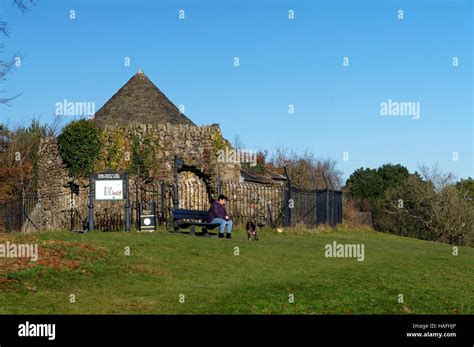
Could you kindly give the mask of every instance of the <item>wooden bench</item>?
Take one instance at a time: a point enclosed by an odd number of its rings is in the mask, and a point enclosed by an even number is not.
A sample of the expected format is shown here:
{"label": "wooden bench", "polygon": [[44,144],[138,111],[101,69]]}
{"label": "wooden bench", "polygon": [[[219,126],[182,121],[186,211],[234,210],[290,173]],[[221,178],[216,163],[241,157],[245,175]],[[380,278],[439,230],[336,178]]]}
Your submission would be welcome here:
{"label": "wooden bench", "polygon": [[214,229],[219,227],[220,223],[208,223],[207,220],[208,215],[208,211],[193,210],[177,209],[172,209],[173,226],[174,232],[178,232],[180,228],[190,228],[190,235],[195,235],[195,230],[196,226],[202,227],[202,231],[203,235],[208,234],[208,229]]}

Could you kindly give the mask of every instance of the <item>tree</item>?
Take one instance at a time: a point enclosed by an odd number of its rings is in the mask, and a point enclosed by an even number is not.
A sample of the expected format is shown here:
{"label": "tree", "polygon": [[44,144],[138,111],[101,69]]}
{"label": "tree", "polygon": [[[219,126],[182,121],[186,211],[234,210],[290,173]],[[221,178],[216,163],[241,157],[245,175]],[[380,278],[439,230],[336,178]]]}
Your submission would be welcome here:
{"label": "tree", "polygon": [[395,186],[406,179],[410,175],[408,169],[399,164],[394,165],[392,164],[385,164],[377,169],[361,168],[356,170],[349,178],[346,183],[346,185],[352,197],[370,199],[372,200],[382,196],[385,190],[390,187]]}
{"label": "tree", "polygon": [[[385,227],[388,231],[415,237],[459,245],[472,245],[474,241],[474,206],[465,199],[454,184],[449,184],[453,176],[451,173],[444,173],[436,166],[428,169],[425,167],[421,169],[423,180],[413,175],[401,184],[388,190],[385,195],[384,216]],[[440,181],[445,184],[439,185]]]}
{"label": "tree", "polygon": [[269,161],[269,167],[274,168],[287,167],[292,183],[296,186],[308,189],[323,189],[329,186],[329,188],[339,189],[342,182],[342,173],[336,168],[337,162],[329,158],[324,159],[315,157],[315,154],[307,150],[301,153],[290,151],[284,148],[278,148],[275,152],[273,156]]}
{"label": "tree", "polygon": [[383,181],[383,179],[379,174],[376,169],[371,169],[369,168],[365,169],[362,167],[353,172],[350,176],[346,182],[346,188],[350,197],[361,205],[366,202],[373,205],[375,202],[382,194],[386,185]]}
{"label": "tree", "polygon": [[440,169],[438,164],[435,164],[431,166],[422,165],[419,170],[420,170],[420,176],[423,180],[432,184],[434,189],[439,192],[448,187],[453,185],[455,181],[455,177],[453,173],[449,172],[444,172]]}
{"label": "tree", "polygon": [[235,135],[232,142],[233,148],[236,150],[242,150],[246,147],[245,146],[241,139],[239,135]]}
{"label": "tree", "polygon": [[385,164],[377,169],[377,173],[382,180],[383,184],[383,192],[390,187],[396,186],[406,180],[410,175],[410,174],[407,168],[399,164],[394,165],[392,164]]}
{"label": "tree", "polygon": [[462,198],[472,203],[474,203],[474,178],[473,180],[470,176],[468,179],[462,179],[458,182],[456,183],[456,187],[461,194]]}
{"label": "tree", "polygon": [[38,181],[38,171],[39,161],[38,152],[41,139],[45,137],[54,135],[58,124],[55,122],[51,124],[41,124],[38,119],[33,118],[29,126],[25,127],[10,128],[4,124],[0,124],[0,200],[6,200],[17,197],[18,193],[21,189],[27,190],[33,190],[37,187]]}
{"label": "tree", "polygon": [[474,206],[466,197],[472,184],[472,180],[459,181],[455,186],[453,173],[443,173],[436,164],[431,167],[423,166],[412,175],[404,166],[387,164],[377,169],[357,169],[347,180],[346,186],[351,202],[357,202],[359,208],[368,206],[372,213],[374,229],[395,234],[460,245],[471,245],[474,240]]}
{"label": "tree", "polygon": [[[0,57],[0,83],[6,80],[8,75],[12,73],[15,68],[22,57],[18,54],[14,54],[13,57],[6,60]],[[19,9],[23,13],[27,13],[30,9],[29,5],[35,5],[37,0],[22,1],[24,0],[13,0],[13,5]],[[0,33],[5,37],[9,37],[10,34],[7,23],[0,18]],[[21,92],[13,96],[0,98],[0,104],[4,104],[8,105],[10,101],[11,101],[21,95]],[[4,53],[3,50],[5,48],[5,44],[2,42],[0,42],[0,53]],[[4,93],[5,91],[1,89],[0,93]]]}
{"label": "tree", "polygon": [[83,120],[74,121],[64,127],[62,132],[57,139],[59,150],[63,161],[67,166],[71,176],[84,176],[89,174],[94,171],[94,166],[99,156],[101,147],[100,132],[93,124],[90,120]]}
{"label": "tree", "polygon": [[406,180],[413,176],[415,180],[420,180],[420,176],[416,173],[411,175],[407,168],[399,164],[385,164],[376,169],[362,168],[355,170],[347,180],[345,188],[347,195],[351,200],[350,203],[360,210],[372,213],[372,223],[374,228],[378,230],[391,232],[397,234],[404,234],[406,228],[411,228],[392,217],[386,214],[387,206],[387,192],[403,185]]}

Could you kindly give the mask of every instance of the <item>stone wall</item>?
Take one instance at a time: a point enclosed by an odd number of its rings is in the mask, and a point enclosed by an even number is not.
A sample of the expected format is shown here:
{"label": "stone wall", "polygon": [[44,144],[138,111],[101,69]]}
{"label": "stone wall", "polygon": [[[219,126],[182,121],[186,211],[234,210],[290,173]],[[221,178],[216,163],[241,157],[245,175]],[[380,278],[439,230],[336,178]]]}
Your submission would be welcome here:
{"label": "stone wall", "polygon": [[[205,126],[179,125],[163,124],[165,125],[141,125],[133,127],[123,127],[119,129],[130,142],[135,133],[142,142],[148,136],[158,148],[157,155],[157,162],[158,172],[154,173],[153,179],[158,182],[165,182],[171,185],[173,181],[173,164],[175,155],[184,160],[184,168],[179,177],[180,186],[192,185],[198,189],[190,195],[199,197],[199,201],[189,206],[201,208],[205,206],[206,185],[215,187],[217,168],[213,153],[213,136],[222,136],[218,125]],[[71,196],[69,185],[72,179],[61,159],[55,138],[49,138],[42,141],[39,152],[39,178],[38,203],[31,213],[27,222],[23,227],[24,231],[69,229],[70,225],[72,205],[78,212],[77,220],[88,215],[87,207],[89,190],[89,183],[88,178],[79,178],[76,182],[80,185],[81,196]],[[240,164],[228,163],[220,163],[220,180],[224,182],[229,181],[238,181],[240,177]],[[104,202],[96,202],[96,211],[103,209],[120,212],[124,209],[116,203]],[[130,200],[135,202],[135,177],[130,176]],[[105,127],[104,132],[113,132],[118,127]]]}
{"label": "stone wall", "polygon": [[[116,126],[106,126],[103,131],[110,133],[119,130],[129,141],[136,135],[142,144],[146,138],[150,138],[157,149],[156,155],[158,171],[154,173],[153,177],[157,180],[163,180],[169,182],[173,181],[173,163],[175,154],[182,159],[186,168],[210,179],[215,179],[217,165],[214,155],[215,148],[214,137],[218,137],[222,138],[222,134],[218,125],[204,126],[182,125],[162,124],[156,125],[148,124],[142,124],[134,127]],[[231,181],[238,180],[240,176],[240,163],[220,163],[220,179],[223,181]],[[110,145],[106,142],[105,146]]]}
{"label": "stone wall", "polygon": [[[87,179],[79,179],[80,195],[71,195],[68,185],[69,180],[65,167],[59,162],[45,160],[41,165],[41,181],[40,185],[38,203],[30,215],[30,219],[24,226],[23,231],[50,230],[69,230],[71,226],[71,211],[74,215],[73,230],[80,230],[82,220],[88,217],[89,213],[88,207],[89,183]],[[260,224],[267,224],[271,221],[276,222],[281,215],[283,191],[282,185],[267,185],[234,181],[221,182],[221,191],[230,198],[227,208],[236,223],[244,224],[247,220],[252,220]],[[192,172],[184,171],[179,174],[178,192],[179,208],[205,210],[209,208],[209,197],[208,186],[199,176]],[[94,212],[96,228],[107,230],[122,230],[124,215],[124,202],[120,201],[112,202],[94,201]],[[152,197],[158,203],[157,208],[158,212],[164,212],[162,218],[169,220],[173,203],[173,185],[169,183],[165,189],[165,206],[161,205],[160,200],[162,188],[161,182],[142,183],[146,190],[155,194],[148,195],[148,199],[142,196],[143,200],[151,201]],[[135,178],[131,176],[129,183],[130,200],[132,204],[132,226],[137,217],[134,209],[136,201],[136,191]],[[42,154],[54,155],[56,146],[54,139],[50,139],[42,144]],[[107,229],[99,225],[104,219],[113,218],[119,220],[111,229]],[[216,198],[216,190],[211,197]]]}
{"label": "stone wall", "polygon": [[68,182],[71,180],[69,176],[66,168],[62,161],[55,138],[47,138],[41,142],[39,150],[39,173],[38,196],[38,202],[22,229],[24,231],[49,230],[55,230],[63,228],[68,219],[67,214],[70,210],[69,206],[70,202],[70,191]]}

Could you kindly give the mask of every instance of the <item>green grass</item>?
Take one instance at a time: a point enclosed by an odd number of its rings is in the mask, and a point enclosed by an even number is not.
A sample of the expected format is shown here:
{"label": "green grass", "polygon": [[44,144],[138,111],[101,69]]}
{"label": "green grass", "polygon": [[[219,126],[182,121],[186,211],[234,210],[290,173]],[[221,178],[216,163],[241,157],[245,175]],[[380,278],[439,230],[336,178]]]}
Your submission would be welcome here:
{"label": "green grass", "polygon": [[[435,314],[474,314],[473,290],[474,286],[474,248],[460,247],[458,256],[452,256],[453,246],[363,230],[349,230],[340,227],[335,231],[319,233],[289,234],[267,231],[261,233],[259,242],[249,242],[242,231],[235,232],[232,240],[177,235],[163,231],[152,233],[101,233],[77,234],[69,232],[38,233],[31,236],[14,235],[9,238],[18,241],[36,239],[40,248],[62,259],[59,264],[28,264],[24,268],[3,265],[0,269],[0,313],[33,313],[48,314],[109,313],[172,314],[176,313],[231,314],[255,313],[260,314]],[[365,260],[360,262],[353,258],[325,258],[324,246],[334,241],[341,243],[361,243],[365,245]],[[397,302],[399,293],[404,295],[404,303]],[[185,303],[179,303],[179,294],[184,294]],[[130,256],[124,255],[125,247],[130,247]],[[76,302],[70,303],[70,294],[75,294]],[[294,303],[289,303],[289,294],[294,294]],[[239,247],[240,255],[234,255],[235,247]],[[0,258],[0,265],[10,260]],[[46,240],[60,240],[68,242],[51,242]]]}

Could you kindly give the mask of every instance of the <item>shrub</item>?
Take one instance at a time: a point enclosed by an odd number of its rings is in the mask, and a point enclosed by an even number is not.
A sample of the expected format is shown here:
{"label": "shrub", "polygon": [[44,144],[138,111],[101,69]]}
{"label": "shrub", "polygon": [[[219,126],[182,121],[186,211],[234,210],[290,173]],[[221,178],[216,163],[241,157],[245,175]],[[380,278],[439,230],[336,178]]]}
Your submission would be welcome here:
{"label": "shrub", "polygon": [[60,153],[63,160],[68,169],[71,176],[83,176],[87,175],[93,171],[94,165],[99,155],[101,149],[100,132],[92,123],[90,120],[78,120],[66,125],[57,140]]}
{"label": "shrub", "polygon": [[22,189],[27,192],[33,191],[38,188],[39,162],[39,158],[38,153],[41,140],[46,137],[54,135],[57,124],[41,124],[38,119],[33,118],[29,126],[25,127],[23,126],[10,129],[4,124],[0,124],[0,200],[10,200],[18,197],[18,194]]}
{"label": "shrub", "polygon": [[474,206],[467,201],[453,184],[448,184],[438,189],[432,180],[418,179],[413,176],[398,186],[387,191],[385,195],[385,204],[379,218],[379,222],[383,229],[391,233],[459,245],[472,245],[474,238]]}
{"label": "shrub", "polygon": [[463,198],[464,199],[472,203],[474,203],[474,179],[473,179],[469,177],[468,179],[462,179],[458,182],[456,183],[456,187],[461,194]]}

